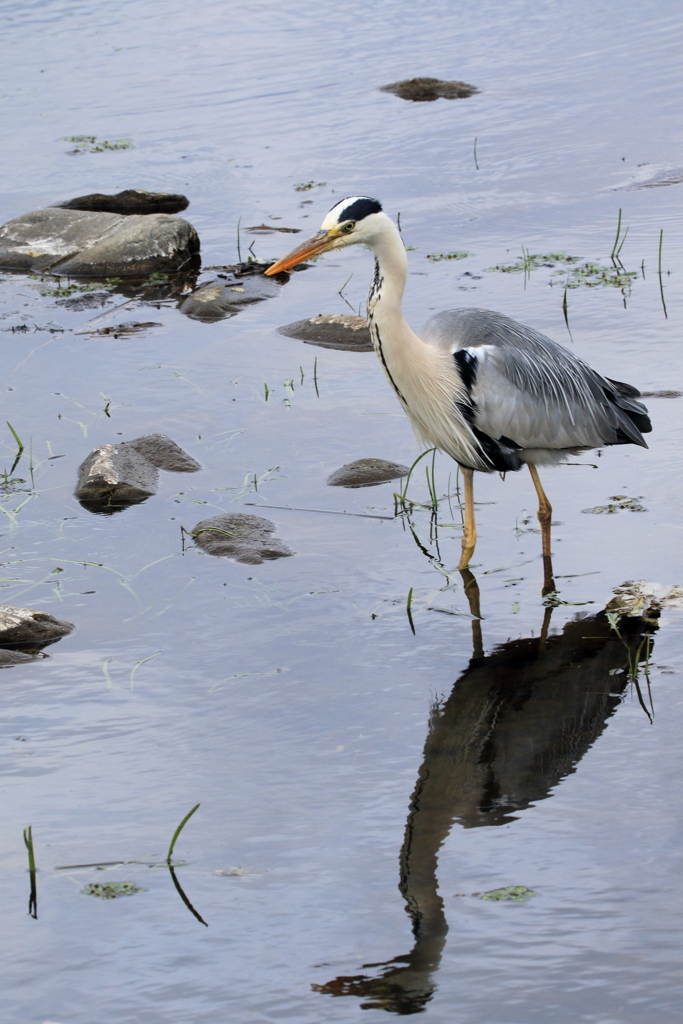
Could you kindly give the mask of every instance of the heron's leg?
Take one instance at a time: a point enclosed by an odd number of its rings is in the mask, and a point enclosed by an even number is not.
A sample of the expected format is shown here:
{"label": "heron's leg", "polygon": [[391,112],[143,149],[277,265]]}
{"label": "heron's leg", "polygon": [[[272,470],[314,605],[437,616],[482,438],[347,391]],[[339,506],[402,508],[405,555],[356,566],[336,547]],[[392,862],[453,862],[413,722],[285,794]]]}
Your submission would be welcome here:
{"label": "heron's leg", "polygon": [[474,511],[473,488],[473,470],[461,466],[464,482],[464,527],[462,541],[462,553],[458,569],[461,570],[466,569],[474,552],[476,541],[476,528]]}
{"label": "heron's leg", "polygon": [[551,557],[551,528],[552,508],[541,484],[538,472],[535,466],[529,462],[528,466],[539,501],[537,516],[541,529],[544,572],[544,582],[543,591],[544,595],[555,590]]}

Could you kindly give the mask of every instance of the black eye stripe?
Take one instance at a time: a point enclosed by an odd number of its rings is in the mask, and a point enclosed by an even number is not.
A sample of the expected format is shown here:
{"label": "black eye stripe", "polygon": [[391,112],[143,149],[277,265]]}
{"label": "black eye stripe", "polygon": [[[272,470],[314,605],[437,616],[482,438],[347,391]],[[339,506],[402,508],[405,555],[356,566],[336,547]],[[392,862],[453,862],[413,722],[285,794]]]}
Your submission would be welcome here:
{"label": "black eye stripe", "polygon": [[357,221],[361,220],[370,214],[382,212],[382,206],[377,200],[366,197],[362,197],[357,199],[348,206],[341,210],[338,219],[338,223],[350,220]]}

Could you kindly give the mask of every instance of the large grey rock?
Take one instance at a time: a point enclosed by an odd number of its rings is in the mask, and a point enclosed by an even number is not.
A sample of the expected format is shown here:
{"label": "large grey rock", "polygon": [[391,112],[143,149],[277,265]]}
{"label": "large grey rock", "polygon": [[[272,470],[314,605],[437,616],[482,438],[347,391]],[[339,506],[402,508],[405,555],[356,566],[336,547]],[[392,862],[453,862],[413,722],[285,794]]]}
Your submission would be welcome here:
{"label": "large grey rock", "polygon": [[266,560],[271,560],[292,555],[292,551],[279,540],[271,536],[275,530],[274,524],[264,518],[253,515],[240,513],[224,513],[199,522],[192,531],[192,535],[197,545],[208,554],[232,558],[238,562],[249,564],[259,564]]}
{"label": "large grey rock", "polygon": [[385,460],[374,458],[364,458],[346,464],[330,475],[327,481],[327,485],[354,488],[378,485],[407,475],[409,471],[408,467]]}
{"label": "large grey rock", "polygon": [[204,283],[196,290],[181,301],[179,308],[180,312],[193,319],[205,322],[215,322],[236,315],[244,306],[277,296],[282,285],[272,278],[265,277],[262,273],[240,275],[229,271],[215,279]]}
{"label": "large grey rock", "polygon": [[364,317],[343,314],[329,315],[320,315],[279,327],[278,332],[284,336],[297,338],[309,344],[340,350],[372,351],[373,347],[367,322]]}
{"label": "large grey rock", "polygon": [[185,210],[189,204],[188,198],[180,194],[152,193],[142,189],[127,189],[117,194],[111,195],[97,193],[79,197],[57,204],[57,208],[85,211],[107,212],[125,215],[140,214],[148,215],[157,213],[174,214]]}
{"label": "large grey rock", "polygon": [[0,606],[0,646],[5,647],[41,647],[56,642],[75,628],[72,623],[60,620],[45,612],[30,608],[22,608],[11,606]]}
{"label": "large grey rock", "polygon": [[175,472],[194,472],[201,468],[199,464],[167,437],[161,434],[150,434],[132,441],[104,445],[93,450],[79,467],[79,475],[75,496],[88,510],[102,514],[110,514],[141,502],[158,491],[159,468]]}
{"label": "large grey rock", "polygon": [[177,271],[199,253],[200,243],[195,229],[186,220],[165,214],[125,216],[107,212],[91,212],[55,208],[28,213],[0,227],[0,268],[20,270],[45,271],[58,275],[78,277],[140,277],[155,273],[165,273]]}

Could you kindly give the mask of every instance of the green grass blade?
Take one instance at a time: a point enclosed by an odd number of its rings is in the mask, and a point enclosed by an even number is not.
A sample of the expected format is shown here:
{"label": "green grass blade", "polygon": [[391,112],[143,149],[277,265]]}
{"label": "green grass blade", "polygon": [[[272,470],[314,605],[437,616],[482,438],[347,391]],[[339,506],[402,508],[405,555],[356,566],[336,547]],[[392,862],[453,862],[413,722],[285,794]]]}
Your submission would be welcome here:
{"label": "green grass blade", "polygon": [[182,830],[186,824],[199,807],[199,803],[193,807],[188,814],[184,817],[175,831],[170,844],[166,860],[170,866],[171,859],[176,842]]}

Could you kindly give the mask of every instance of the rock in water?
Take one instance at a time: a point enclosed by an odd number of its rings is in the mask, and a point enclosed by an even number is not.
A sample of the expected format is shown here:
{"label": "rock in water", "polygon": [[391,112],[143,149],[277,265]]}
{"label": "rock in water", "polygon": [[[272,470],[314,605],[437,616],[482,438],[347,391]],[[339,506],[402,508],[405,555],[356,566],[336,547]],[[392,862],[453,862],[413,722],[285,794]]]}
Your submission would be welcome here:
{"label": "rock in water", "polygon": [[307,343],[339,350],[372,351],[373,347],[366,319],[362,317],[344,314],[335,315],[318,315],[305,320],[298,321],[278,328],[278,332],[284,336],[297,338]]}
{"label": "rock in water", "polygon": [[391,93],[396,95],[403,99],[417,102],[434,101],[440,98],[452,99],[469,97],[480,92],[478,88],[462,81],[445,81],[429,77],[419,77],[392,83],[380,88],[380,91]]}
{"label": "rock in water", "polygon": [[355,488],[378,485],[407,475],[409,471],[408,467],[385,460],[373,458],[363,458],[345,465],[331,474],[327,481],[327,485]]}
{"label": "rock in water", "polygon": [[100,514],[113,514],[143,501],[158,491],[159,468],[175,472],[194,472],[200,469],[200,465],[171,440],[162,434],[150,434],[132,441],[103,445],[92,451],[79,468],[79,477],[75,495],[82,505],[90,511]]}
{"label": "rock in water", "polygon": [[0,228],[0,268],[48,272],[52,274],[79,277],[143,277],[153,273],[176,272],[199,254],[200,247],[199,237],[191,224],[183,219],[165,214],[123,216],[118,214],[53,208],[27,214],[8,222]]}
{"label": "rock in water", "polygon": [[109,195],[97,193],[79,197],[57,204],[57,208],[85,211],[106,212],[125,215],[138,214],[146,215],[158,213],[174,214],[185,210],[189,204],[188,198],[180,194],[153,193],[142,189],[128,189],[114,195]]}
{"label": "rock in water", "polygon": [[58,620],[48,613],[30,608],[20,608],[12,606],[0,606],[0,646],[5,647],[41,647],[54,643],[73,630],[75,625],[66,621]]}
{"label": "rock in water", "polygon": [[143,436],[130,442],[124,442],[124,446],[134,448],[150,462],[155,467],[171,472],[195,472],[201,469],[201,465],[178,445],[160,432]]}
{"label": "rock in water", "polygon": [[212,555],[232,558],[238,562],[249,564],[259,564],[265,561],[293,555],[292,551],[279,540],[271,536],[276,528],[272,522],[254,515],[239,513],[224,513],[202,521],[193,528],[192,535],[198,547]]}

